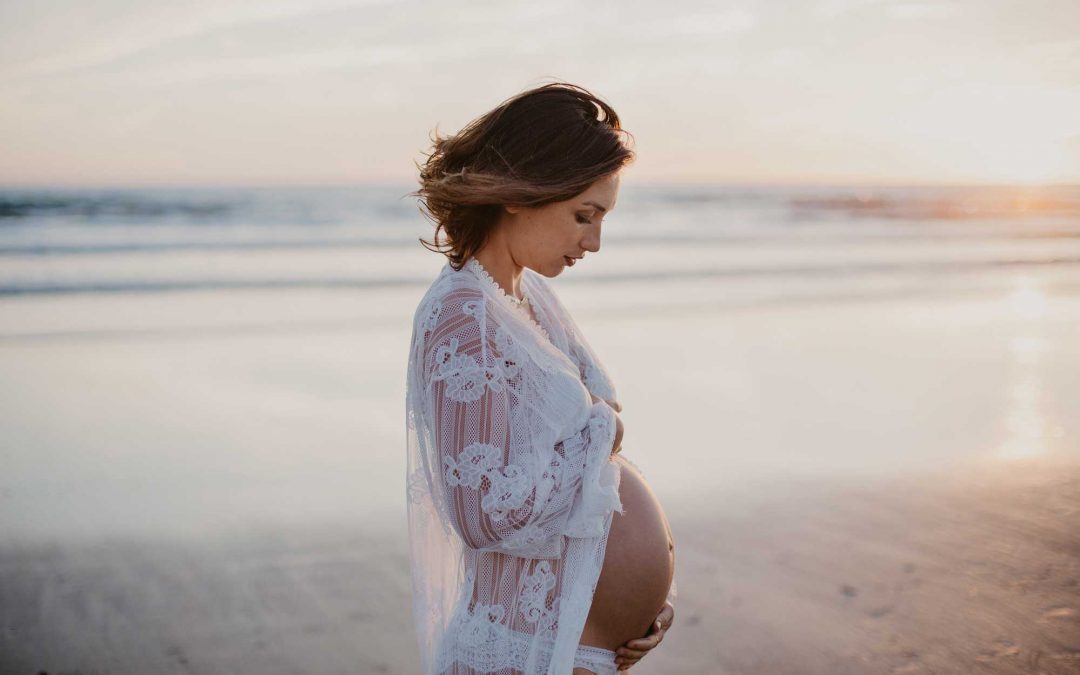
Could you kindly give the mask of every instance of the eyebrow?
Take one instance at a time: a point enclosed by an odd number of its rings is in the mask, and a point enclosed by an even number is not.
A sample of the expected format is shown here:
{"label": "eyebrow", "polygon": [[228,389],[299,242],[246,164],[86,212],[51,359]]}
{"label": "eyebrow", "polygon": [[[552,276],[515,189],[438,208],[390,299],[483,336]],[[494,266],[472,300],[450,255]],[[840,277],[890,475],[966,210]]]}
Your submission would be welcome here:
{"label": "eyebrow", "polygon": [[584,205],[589,205],[594,206],[602,212],[607,212],[608,209],[597,203],[592,201],[583,202]]}

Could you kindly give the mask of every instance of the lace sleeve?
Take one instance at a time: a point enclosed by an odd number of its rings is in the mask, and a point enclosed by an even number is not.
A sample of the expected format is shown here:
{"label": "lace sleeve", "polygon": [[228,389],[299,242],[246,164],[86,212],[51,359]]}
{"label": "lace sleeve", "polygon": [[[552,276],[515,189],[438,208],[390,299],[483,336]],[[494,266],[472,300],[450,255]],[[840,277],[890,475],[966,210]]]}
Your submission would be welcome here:
{"label": "lace sleeve", "polygon": [[526,390],[525,380],[535,374],[531,367],[506,349],[502,331],[485,312],[483,298],[463,301],[460,313],[449,312],[432,331],[427,361],[436,462],[441,468],[445,499],[453,528],[467,547],[532,557],[558,557],[562,552],[565,537],[589,537],[602,533],[604,518],[614,509],[621,509],[617,487],[618,467],[609,460],[615,433],[615,412],[603,401],[591,405],[583,428],[549,446],[539,443],[543,435],[528,425],[522,392]]}

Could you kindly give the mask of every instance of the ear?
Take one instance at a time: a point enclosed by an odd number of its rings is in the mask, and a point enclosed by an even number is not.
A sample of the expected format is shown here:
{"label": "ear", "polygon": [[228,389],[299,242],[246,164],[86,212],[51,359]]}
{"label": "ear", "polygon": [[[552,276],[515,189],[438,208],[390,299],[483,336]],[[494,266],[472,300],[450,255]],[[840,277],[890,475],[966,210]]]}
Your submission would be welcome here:
{"label": "ear", "polygon": [[512,214],[516,214],[520,212],[520,207],[511,205],[504,205],[504,209],[508,212]]}

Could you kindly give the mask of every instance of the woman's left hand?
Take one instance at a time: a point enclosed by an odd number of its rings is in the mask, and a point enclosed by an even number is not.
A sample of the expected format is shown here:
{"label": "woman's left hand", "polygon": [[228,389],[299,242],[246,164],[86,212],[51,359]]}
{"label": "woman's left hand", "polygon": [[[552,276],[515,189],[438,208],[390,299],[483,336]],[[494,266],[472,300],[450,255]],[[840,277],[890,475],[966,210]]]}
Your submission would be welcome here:
{"label": "woman's left hand", "polygon": [[616,661],[619,665],[619,670],[628,669],[635,664],[652,649],[661,643],[674,618],[674,609],[670,602],[667,602],[650,627],[650,631],[645,637],[631,640],[616,650]]}

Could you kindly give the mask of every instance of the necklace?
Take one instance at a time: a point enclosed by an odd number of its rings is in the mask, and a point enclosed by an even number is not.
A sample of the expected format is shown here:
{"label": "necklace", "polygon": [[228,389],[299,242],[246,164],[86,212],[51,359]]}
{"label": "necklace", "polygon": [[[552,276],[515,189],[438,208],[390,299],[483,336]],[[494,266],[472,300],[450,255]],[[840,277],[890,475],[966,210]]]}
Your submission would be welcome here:
{"label": "necklace", "polygon": [[523,307],[529,303],[529,298],[523,291],[520,299],[506,292],[490,275],[479,261],[475,258],[470,258],[466,264],[477,277],[484,279],[493,284],[502,296],[506,298],[517,307]]}
{"label": "necklace", "polygon": [[[533,316],[528,307],[529,299],[523,292],[523,296],[520,300],[506,293],[475,257],[471,257],[464,265],[464,269],[468,269],[475,277],[490,284],[497,294],[508,301],[520,315],[540,332],[550,342],[551,338],[548,332]],[[534,310],[539,311],[539,305]]]}

